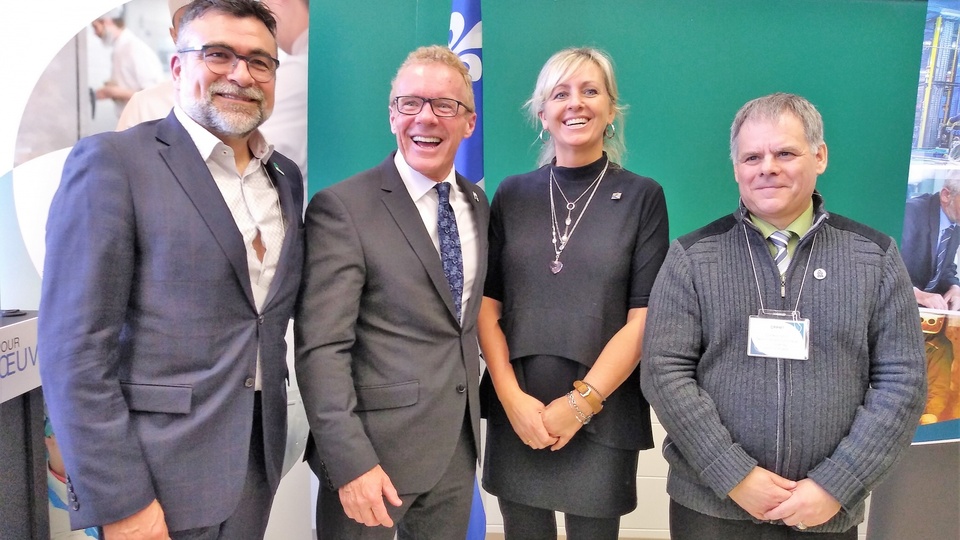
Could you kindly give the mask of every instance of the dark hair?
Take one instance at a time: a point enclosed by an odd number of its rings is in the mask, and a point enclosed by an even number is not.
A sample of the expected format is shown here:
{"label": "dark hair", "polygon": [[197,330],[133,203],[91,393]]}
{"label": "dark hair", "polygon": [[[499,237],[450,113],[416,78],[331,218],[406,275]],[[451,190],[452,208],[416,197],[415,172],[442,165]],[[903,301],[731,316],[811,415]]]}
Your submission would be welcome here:
{"label": "dark hair", "polygon": [[277,24],[274,14],[265,4],[257,0],[194,0],[187,6],[180,23],[181,30],[179,35],[182,36],[186,33],[181,29],[188,27],[191,21],[198,18],[211,11],[223,13],[238,18],[246,18],[251,17],[260,20],[267,28],[274,37],[276,36]]}

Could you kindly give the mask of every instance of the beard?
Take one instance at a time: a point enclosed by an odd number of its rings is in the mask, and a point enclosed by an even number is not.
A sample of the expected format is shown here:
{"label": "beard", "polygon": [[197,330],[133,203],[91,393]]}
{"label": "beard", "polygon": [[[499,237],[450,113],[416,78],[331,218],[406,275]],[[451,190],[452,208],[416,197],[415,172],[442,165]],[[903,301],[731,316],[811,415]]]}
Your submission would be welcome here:
{"label": "beard", "polygon": [[[269,117],[269,113],[265,111],[264,104],[265,97],[263,91],[256,87],[250,87],[244,88],[225,81],[216,81],[209,86],[203,96],[199,99],[194,99],[189,88],[181,88],[181,101],[183,110],[200,125],[215,133],[233,137],[243,137],[251,133]],[[219,106],[214,103],[213,99],[216,94],[231,94],[254,100],[250,103],[257,105],[254,111],[249,106],[238,104],[227,104],[223,106]]]}
{"label": "beard", "polygon": [[103,44],[107,47],[111,47],[115,44],[119,34],[114,34],[104,29],[103,34],[99,36]]}

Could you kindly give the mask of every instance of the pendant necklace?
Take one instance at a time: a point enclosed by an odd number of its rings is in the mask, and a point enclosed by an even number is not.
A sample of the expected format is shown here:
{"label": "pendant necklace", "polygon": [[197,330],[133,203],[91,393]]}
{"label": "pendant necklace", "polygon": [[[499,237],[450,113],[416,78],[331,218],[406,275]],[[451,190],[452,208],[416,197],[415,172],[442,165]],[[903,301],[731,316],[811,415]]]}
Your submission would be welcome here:
{"label": "pendant necklace", "polygon": [[[562,270],[563,264],[559,259],[597,190],[608,168],[609,161],[608,159],[602,170],[595,180],[572,202],[564,194],[554,174],[553,166],[550,170],[550,199],[552,243],[555,254],[555,258],[549,265],[551,273],[556,274]],[[562,234],[560,232],[560,225],[557,217],[554,190],[554,185],[564,201],[567,212]],[[572,213],[578,203],[587,193],[591,192],[575,221],[572,220]]]}

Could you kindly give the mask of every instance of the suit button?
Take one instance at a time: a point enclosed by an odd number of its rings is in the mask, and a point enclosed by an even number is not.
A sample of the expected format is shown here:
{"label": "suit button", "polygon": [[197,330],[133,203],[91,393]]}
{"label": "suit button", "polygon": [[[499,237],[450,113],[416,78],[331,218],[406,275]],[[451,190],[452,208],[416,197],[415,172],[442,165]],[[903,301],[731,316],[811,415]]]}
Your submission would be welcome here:
{"label": "suit button", "polygon": [[456,388],[457,392],[460,393],[464,393],[466,389],[464,385],[462,384],[458,384]]}
{"label": "suit button", "polygon": [[258,324],[261,325],[263,324],[265,319],[263,315],[259,315],[258,318]]}
{"label": "suit button", "polygon": [[73,503],[71,506],[71,507],[74,511],[78,511],[80,506],[78,502],[73,502]]}
{"label": "suit button", "polygon": [[254,386],[255,380],[254,378],[248,378],[244,381],[244,385],[246,388],[250,388]]}

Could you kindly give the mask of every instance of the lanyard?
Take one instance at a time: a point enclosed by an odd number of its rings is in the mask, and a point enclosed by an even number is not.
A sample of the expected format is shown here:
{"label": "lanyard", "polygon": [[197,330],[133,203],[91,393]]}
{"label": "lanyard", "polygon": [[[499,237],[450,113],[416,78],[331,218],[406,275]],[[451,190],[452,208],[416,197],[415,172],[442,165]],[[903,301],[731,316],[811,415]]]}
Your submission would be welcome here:
{"label": "lanyard", "polygon": [[[763,313],[765,311],[760,284],[752,247],[749,240],[745,223],[742,223],[744,237],[747,245],[753,271],[759,299],[760,303],[760,312]],[[817,238],[819,234],[819,230],[815,232],[811,247],[805,267],[794,311],[795,317],[799,316],[798,310],[801,296],[809,268],[810,262],[812,258],[812,254],[815,248]]]}

